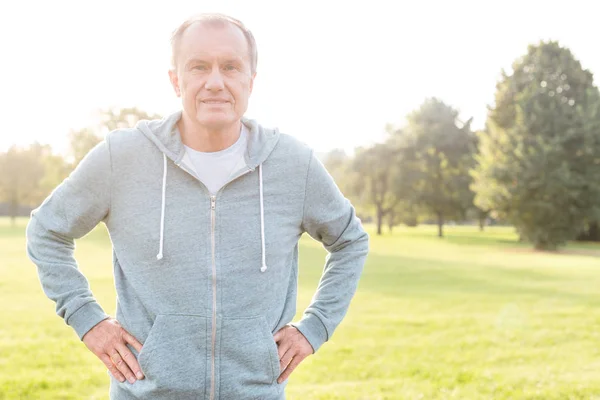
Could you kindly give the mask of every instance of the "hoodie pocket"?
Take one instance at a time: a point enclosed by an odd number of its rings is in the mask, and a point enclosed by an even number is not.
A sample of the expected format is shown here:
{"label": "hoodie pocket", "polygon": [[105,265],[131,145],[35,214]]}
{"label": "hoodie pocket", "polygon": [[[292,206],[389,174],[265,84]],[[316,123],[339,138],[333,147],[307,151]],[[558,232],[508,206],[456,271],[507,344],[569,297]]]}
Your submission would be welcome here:
{"label": "hoodie pocket", "polygon": [[219,392],[220,398],[228,399],[249,398],[272,399],[279,393],[279,386],[276,381],[279,375],[279,359],[277,345],[274,340],[273,335],[264,317],[237,318],[223,318],[220,348],[220,388]]}
{"label": "hoodie pocket", "polygon": [[207,356],[207,336],[208,321],[206,317],[189,315],[169,315],[161,314],[157,316],[138,356],[140,366],[145,375],[145,379],[137,382],[144,382],[144,386],[149,386],[156,389],[157,393],[146,393],[150,395],[165,392],[171,394],[176,398],[195,398],[204,392],[206,386]]}

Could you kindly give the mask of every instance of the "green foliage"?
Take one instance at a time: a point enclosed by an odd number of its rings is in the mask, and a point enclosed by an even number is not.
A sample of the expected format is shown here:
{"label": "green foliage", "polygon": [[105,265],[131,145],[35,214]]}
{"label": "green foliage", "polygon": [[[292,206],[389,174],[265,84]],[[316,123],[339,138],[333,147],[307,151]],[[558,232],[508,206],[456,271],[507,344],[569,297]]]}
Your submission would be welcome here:
{"label": "green foliage", "polygon": [[537,248],[552,249],[577,236],[586,217],[595,214],[600,193],[599,178],[600,156],[598,91],[593,85],[591,73],[583,69],[568,49],[563,48],[553,41],[529,47],[528,54],[514,63],[512,75],[504,74],[497,86],[496,103],[490,110],[486,131],[479,134],[480,147],[475,170],[473,188],[477,193],[475,204],[482,209],[492,209],[515,225],[524,238],[534,243]]}
{"label": "green foliage", "polygon": [[100,111],[100,124],[101,130],[105,133],[118,129],[134,127],[140,120],[149,120],[162,118],[160,115],[146,112],[146,111],[133,107],[116,109],[113,108]]}
{"label": "green foliage", "polygon": [[90,150],[95,146],[102,141],[103,137],[90,127],[74,131],[69,132],[70,155],[72,160],[71,164],[73,169],[74,169]]}
{"label": "green foliage", "polygon": [[442,236],[442,226],[446,218],[463,219],[467,211],[471,207],[474,194],[470,191],[471,178],[468,172],[474,164],[474,153],[476,149],[476,138],[470,128],[470,121],[461,124],[456,110],[437,99],[433,98],[425,101],[419,108],[407,116],[408,123],[395,140],[400,152],[397,193],[398,197],[406,199],[437,217],[439,226],[439,235]]}
{"label": "green foliage", "polygon": [[417,110],[407,116],[407,126],[396,130],[390,123],[386,127],[388,134],[386,142],[357,149],[352,159],[338,150],[328,153],[325,164],[338,183],[358,207],[376,216],[377,234],[381,234],[385,218],[390,229],[401,221],[414,227],[421,215],[436,216],[440,225],[439,235],[445,218],[464,219],[469,209],[473,207],[473,194],[470,189],[471,178],[468,172],[474,165],[473,153],[476,149],[476,138],[470,128],[470,121],[462,124],[458,119],[458,111],[434,98],[428,100]]}
{"label": "green foliage", "polygon": [[72,168],[74,168],[93,147],[99,143],[108,132],[118,129],[134,127],[138,121],[143,120],[160,119],[161,115],[151,114],[134,107],[130,108],[100,110],[98,113],[98,124],[75,131],[69,132],[70,152],[70,156],[72,160]]}
{"label": "green foliage", "polygon": [[377,226],[377,234],[381,235],[385,216],[389,214],[397,206],[398,202],[395,192],[395,187],[397,176],[396,160],[398,155],[397,150],[387,143],[380,143],[368,148],[359,148],[351,164],[351,175],[352,179],[349,189],[355,196],[361,204],[369,204],[374,207]]}
{"label": "green foliage", "polygon": [[14,219],[17,215],[20,206],[26,206],[33,207],[40,203],[47,194],[52,175],[46,175],[45,167],[49,165],[55,165],[53,173],[58,174],[60,169],[56,157],[52,154],[50,146],[36,143],[24,148],[13,146],[5,153],[0,154],[0,196],[0,201],[9,204],[9,214]]}
{"label": "green foliage", "polygon": [[64,157],[53,153],[51,146],[35,143],[26,147],[20,147],[14,146],[5,152],[0,154],[0,203],[8,203],[10,216],[15,217],[21,206],[36,207],[48,196],[55,187],[63,181],[89,151],[102,140],[103,134],[114,129],[134,126],[139,120],[161,118],[157,115],[151,115],[134,107],[118,110],[108,110],[100,111],[100,121],[98,126],[93,126],[69,133],[70,146],[69,157]]}
{"label": "green foliage", "polygon": [[332,176],[340,189],[346,196],[350,195],[350,190],[351,182],[348,176],[350,167],[351,158],[343,149],[334,149],[325,154],[322,161],[327,170]]}
{"label": "green foliage", "polygon": [[70,171],[70,165],[65,160],[63,156],[56,154],[47,154],[42,160],[44,172],[42,180],[40,182],[40,186],[41,196],[45,197],[59,184],[67,177]]}

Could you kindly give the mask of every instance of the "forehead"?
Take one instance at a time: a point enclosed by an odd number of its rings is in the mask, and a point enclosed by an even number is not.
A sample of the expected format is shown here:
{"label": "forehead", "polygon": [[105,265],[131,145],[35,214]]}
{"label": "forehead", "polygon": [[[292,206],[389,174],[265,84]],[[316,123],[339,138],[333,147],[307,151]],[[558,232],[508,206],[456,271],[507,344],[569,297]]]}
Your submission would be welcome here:
{"label": "forehead", "polygon": [[188,27],[183,34],[180,41],[178,52],[179,58],[183,60],[200,56],[219,57],[236,57],[247,59],[249,54],[248,43],[242,31],[238,27],[226,22],[216,21],[214,22],[197,22]]}

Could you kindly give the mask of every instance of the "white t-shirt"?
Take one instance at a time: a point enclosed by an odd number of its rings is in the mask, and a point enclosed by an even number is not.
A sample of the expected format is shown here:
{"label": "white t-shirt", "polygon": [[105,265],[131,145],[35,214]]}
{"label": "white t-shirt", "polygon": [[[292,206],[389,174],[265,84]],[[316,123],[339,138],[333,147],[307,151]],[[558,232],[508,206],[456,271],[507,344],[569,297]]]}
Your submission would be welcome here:
{"label": "white t-shirt", "polygon": [[206,185],[211,195],[215,195],[221,187],[229,181],[231,174],[243,165],[245,151],[247,146],[247,128],[242,124],[240,136],[238,140],[231,146],[223,150],[215,152],[201,152],[185,146],[186,151],[193,165],[198,178]]}

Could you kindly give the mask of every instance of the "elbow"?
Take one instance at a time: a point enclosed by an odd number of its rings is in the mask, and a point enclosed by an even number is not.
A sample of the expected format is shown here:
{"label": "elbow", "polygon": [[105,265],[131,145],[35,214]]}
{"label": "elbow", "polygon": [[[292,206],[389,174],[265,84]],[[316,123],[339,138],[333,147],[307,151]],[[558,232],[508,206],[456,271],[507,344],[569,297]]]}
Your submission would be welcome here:
{"label": "elbow", "polygon": [[370,249],[370,246],[371,238],[370,236],[361,224],[361,233],[356,241],[360,244],[363,249],[365,253],[368,253]]}
{"label": "elbow", "polygon": [[30,242],[32,242],[35,236],[35,232],[37,223],[33,215],[34,214],[32,214],[26,226],[25,232],[25,236],[27,247],[29,247]]}

